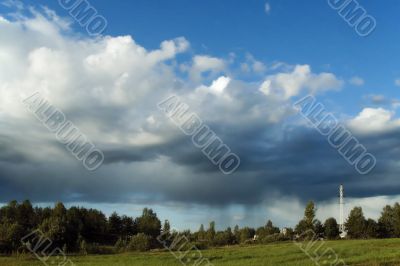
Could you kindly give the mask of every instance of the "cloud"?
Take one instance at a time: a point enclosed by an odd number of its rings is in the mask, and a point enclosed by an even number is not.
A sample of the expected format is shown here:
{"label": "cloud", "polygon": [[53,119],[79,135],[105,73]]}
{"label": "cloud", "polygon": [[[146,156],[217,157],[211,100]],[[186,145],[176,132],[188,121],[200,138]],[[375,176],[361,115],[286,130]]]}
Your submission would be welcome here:
{"label": "cloud", "polygon": [[396,86],[400,86],[400,79],[395,79],[394,83]]}
{"label": "cloud", "polygon": [[24,9],[24,5],[21,1],[15,0],[6,0],[1,2],[2,5],[7,7],[10,8],[16,8],[18,10],[22,10]]}
{"label": "cloud", "polygon": [[349,83],[355,86],[361,86],[365,84],[363,83],[365,83],[363,79],[357,76],[352,77],[349,81]]}
{"label": "cloud", "polygon": [[316,74],[312,73],[309,65],[297,65],[292,72],[286,73],[280,73],[269,76],[265,79],[260,88],[260,89],[265,95],[269,96],[273,96],[285,99],[288,99],[301,93],[303,89],[307,89],[309,92],[314,94],[320,91],[331,90],[336,90],[342,87],[343,82],[335,77],[332,73],[324,73]]}
{"label": "cloud", "polygon": [[394,112],[389,111],[382,108],[364,108],[356,117],[348,121],[348,123],[351,129],[359,133],[370,133],[383,132],[400,128],[400,119],[394,119]]}
{"label": "cloud", "polygon": [[213,82],[210,88],[211,92],[218,95],[223,93],[225,89],[228,85],[230,82],[230,78],[226,77],[221,77],[214,81]]}
{"label": "cloud", "polygon": [[195,56],[194,56],[192,65],[190,69],[190,76],[191,76],[193,80],[198,81],[200,80],[203,73],[206,72],[210,72],[213,74],[219,73],[225,69],[225,62],[221,59],[218,58],[205,55],[197,55]]}
{"label": "cloud", "polygon": [[271,10],[271,6],[270,3],[266,2],[264,6],[264,10],[267,15],[270,14]]}
{"label": "cloud", "polygon": [[378,94],[368,94],[370,95],[365,95],[364,98],[370,101],[374,104],[378,105],[379,104],[386,104],[388,101],[384,95]]}
{"label": "cloud", "polygon": [[256,73],[260,74],[264,73],[267,69],[266,65],[260,61],[256,60],[251,54],[247,53],[245,62],[241,63],[240,67],[242,72],[247,73]]}
{"label": "cloud", "polygon": [[[365,217],[373,219],[378,220],[381,215],[382,210],[384,206],[388,204],[392,205],[397,202],[400,202],[400,196],[390,196],[392,197],[384,196],[380,196],[360,198],[357,198],[349,196],[351,197],[346,197],[345,202],[344,215],[346,219],[353,208],[358,206],[362,207]],[[317,204],[317,217],[323,221],[330,217],[334,217],[339,222],[339,208],[337,200],[333,200],[331,201],[327,201]]]}
{"label": "cloud", "polygon": [[371,95],[371,99],[375,104],[376,102],[376,104],[385,102],[386,99],[385,98],[383,95]]}
{"label": "cloud", "polygon": [[365,95],[363,98],[367,100],[373,105],[382,107],[383,106],[386,108],[391,108],[389,109],[395,110],[400,106],[400,102],[398,99],[394,98],[387,98],[386,96],[379,94],[368,94],[370,95]]}

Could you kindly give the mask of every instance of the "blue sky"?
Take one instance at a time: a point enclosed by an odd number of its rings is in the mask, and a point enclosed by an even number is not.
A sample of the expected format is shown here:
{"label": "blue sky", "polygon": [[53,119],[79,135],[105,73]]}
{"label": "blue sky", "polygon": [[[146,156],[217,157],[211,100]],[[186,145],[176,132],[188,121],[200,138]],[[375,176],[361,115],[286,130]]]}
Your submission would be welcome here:
{"label": "blue sky", "polygon": [[[367,12],[377,20],[376,29],[367,37],[360,37],[327,2],[318,0],[220,1],[149,0],[119,1],[90,0],[91,5],[109,22],[103,36],[92,38],[56,1],[26,0],[20,4],[16,1],[3,1],[0,10],[0,60],[4,60],[0,73],[0,144],[3,150],[0,154],[0,202],[29,198],[34,202],[47,205],[57,200],[99,208],[108,213],[115,209],[127,215],[138,215],[142,207],[149,206],[180,228],[194,228],[213,219],[222,227],[228,225],[262,225],[268,217],[281,226],[292,226],[301,216],[305,200],[313,199],[320,203],[320,219],[334,215],[338,185],[343,182],[349,195],[349,207],[361,202],[369,215],[375,217],[384,203],[392,202],[399,197],[400,183],[397,179],[400,155],[398,149],[400,86],[399,50],[400,44],[399,25],[400,1],[388,0],[384,4],[370,0],[358,0]],[[97,172],[89,173],[70,156],[41,125],[20,108],[17,98],[31,94],[39,90],[105,152],[105,163]],[[156,103],[172,93],[179,95],[241,158],[243,164],[231,177],[222,175],[156,107]],[[361,176],[312,128],[292,108],[293,101],[311,93],[360,139],[378,159],[377,170],[366,176]],[[219,92],[215,90],[215,83],[229,80]],[[13,132],[30,132],[22,136]],[[53,16],[45,10],[55,11]]]}

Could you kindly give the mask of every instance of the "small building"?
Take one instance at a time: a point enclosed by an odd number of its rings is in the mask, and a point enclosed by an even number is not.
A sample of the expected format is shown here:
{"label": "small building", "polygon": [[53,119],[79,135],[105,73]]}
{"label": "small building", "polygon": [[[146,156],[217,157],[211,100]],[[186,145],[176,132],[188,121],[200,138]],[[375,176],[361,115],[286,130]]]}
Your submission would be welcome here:
{"label": "small building", "polygon": [[281,228],[280,232],[283,236],[287,236],[289,232],[289,229],[285,227],[283,228]]}

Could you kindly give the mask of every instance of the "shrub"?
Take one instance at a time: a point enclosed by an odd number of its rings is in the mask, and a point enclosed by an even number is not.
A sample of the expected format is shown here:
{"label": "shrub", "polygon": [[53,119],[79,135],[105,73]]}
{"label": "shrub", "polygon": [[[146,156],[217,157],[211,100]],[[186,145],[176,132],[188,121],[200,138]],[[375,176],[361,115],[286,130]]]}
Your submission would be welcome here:
{"label": "shrub", "polygon": [[100,245],[97,243],[89,243],[91,244],[87,244],[87,253],[90,254],[98,255],[103,254],[115,254],[113,247],[108,246],[104,246]]}
{"label": "shrub", "polygon": [[84,240],[83,239],[80,243],[80,254],[85,255],[87,255],[88,254],[86,241]]}
{"label": "shrub", "polygon": [[260,242],[264,244],[272,243],[280,241],[283,241],[285,237],[280,234],[276,233],[276,234],[269,235],[261,239]]}
{"label": "shrub", "polygon": [[125,241],[120,238],[119,238],[115,244],[114,247],[114,249],[116,253],[120,252],[124,252],[126,248],[127,244],[126,245],[126,241]]}
{"label": "shrub", "polygon": [[151,241],[150,237],[142,233],[136,234],[138,235],[133,236],[129,244],[128,249],[131,251],[146,251],[150,250],[150,241]]}
{"label": "shrub", "polygon": [[195,241],[197,242],[193,242],[190,244],[200,250],[204,250],[208,248],[208,246],[207,242],[203,241]]}
{"label": "shrub", "polygon": [[232,240],[231,234],[230,236],[227,232],[217,232],[214,238],[213,244],[216,246],[223,246],[231,244]]}

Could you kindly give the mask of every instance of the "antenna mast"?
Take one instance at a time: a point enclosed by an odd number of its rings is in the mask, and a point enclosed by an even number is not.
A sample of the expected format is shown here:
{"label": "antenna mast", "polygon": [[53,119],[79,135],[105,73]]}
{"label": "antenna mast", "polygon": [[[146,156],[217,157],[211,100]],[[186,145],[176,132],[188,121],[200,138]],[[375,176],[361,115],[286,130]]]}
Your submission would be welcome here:
{"label": "antenna mast", "polygon": [[342,184],[341,184],[339,188],[339,205],[340,209],[339,224],[339,230],[341,234],[344,233],[345,233],[344,218],[344,188]]}

